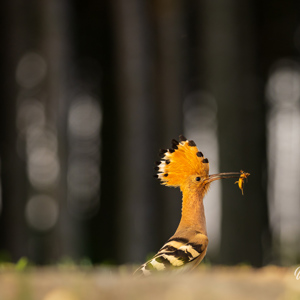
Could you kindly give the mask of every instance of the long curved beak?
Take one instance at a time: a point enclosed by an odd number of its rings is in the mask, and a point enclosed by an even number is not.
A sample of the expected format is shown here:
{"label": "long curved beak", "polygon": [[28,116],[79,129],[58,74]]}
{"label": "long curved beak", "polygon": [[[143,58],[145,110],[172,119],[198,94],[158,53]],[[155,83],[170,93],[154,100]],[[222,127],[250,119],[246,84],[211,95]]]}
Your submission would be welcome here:
{"label": "long curved beak", "polygon": [[241,172],[228,172],[224,173],[221,173],[209,175],[208,179],[204,180],[207,182],[205,183],[210,183],[214,181],[222,179],[235,178],[240,178],[241,174]]}

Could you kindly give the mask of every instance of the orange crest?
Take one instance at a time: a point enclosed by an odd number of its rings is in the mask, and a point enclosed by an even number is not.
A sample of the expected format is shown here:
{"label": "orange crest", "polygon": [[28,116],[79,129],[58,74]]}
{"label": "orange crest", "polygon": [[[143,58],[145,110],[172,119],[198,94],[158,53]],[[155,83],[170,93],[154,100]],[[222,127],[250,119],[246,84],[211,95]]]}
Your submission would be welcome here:
{"label": "orange crest", "polygon": [[158,172],[157,178],[161,180],[162,184],[169,186],[177,187],[181,185],[191,176],[197,175],[202,178],[209,176],[209,163],[207,158],[204,158],[203,154],[197,148],[195,143],[191,140],[187,140],[184,136],[180,135],[179,137],[180,141],[172,140],[172,149],[167,150],[163,149],[160,150],[160,155],[162,158],[160,162],[157,162],[158,166],[155,168]]}

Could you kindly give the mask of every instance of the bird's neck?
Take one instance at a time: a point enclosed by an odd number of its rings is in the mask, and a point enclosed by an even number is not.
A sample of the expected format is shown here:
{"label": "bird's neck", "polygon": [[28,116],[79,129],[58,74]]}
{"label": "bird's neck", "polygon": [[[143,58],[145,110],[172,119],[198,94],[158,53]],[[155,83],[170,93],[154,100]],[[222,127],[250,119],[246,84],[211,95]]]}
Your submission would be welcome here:
{"label": "bird's neck", "polygon": [[183,189],[182,192],[183,197],[182,204],[182,214],[180,223],[177,231],[184,229],[182,228],[188,229],[192,229],[198,231],[203,234],[207,235],[206,222],[204,207],[203,203],[204,193],[201,191],[191,191],[188,189]]}

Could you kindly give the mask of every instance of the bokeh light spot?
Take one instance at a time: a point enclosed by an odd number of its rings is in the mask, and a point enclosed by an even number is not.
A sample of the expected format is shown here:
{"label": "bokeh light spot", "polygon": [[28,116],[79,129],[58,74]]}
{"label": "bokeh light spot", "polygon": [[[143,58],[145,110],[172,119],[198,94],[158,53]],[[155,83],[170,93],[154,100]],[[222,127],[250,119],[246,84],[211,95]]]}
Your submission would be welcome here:
{"label": "bokeh light spot", "polygon": [[282,60],[275,65],[274,69],[269,78],[266,91],[268,101],[273,104],[284,106],[288,106],[293,105],[300,99],[300,68],[299,64],[293,61],[289,60]]}
{"label": "bokeh light spot", "polygon": [[95,161],[91,159],[86,158],[84,159],[77,159],[73,161],[70,165],[68,172],[68,185],[70,194],[77,199],[81,198],[82,199],[89,199],[97,194],[99,189],[100,183],[99,165]]}
{"label": "bokeh light spot", "polygon": [[57,203],[54,199],[48,196],[44,195],[38,195],[29,199],[29,200],[26,206],[25,213],[26,220],[29,225],[33,228],[40,231],[46,231],[54,227],[57,221],[59,212]]}
{"label": "bokeh light spot", "polygon": [[19,62],[16,72],[16,79],[19,85],[24,88],[30,89],[35,87],[36,86],[44,79],[47,72],[47,65],[43,57],[38,54],[33,52],[29,52],[24,55]]}
{"label": "bokeh light spot", "polygon": [[45,147],[37,147],[29,153],[28,164],[28,171],[29,179],[32,185],[39,188],[47,187],[55,183],[58,177],[60,169],[58,159],[56,153]]}
{"label": "bokeh light spot", "polygon": [[59,176],[60,171],[60,167],[57,154],[57,139],[53,131],[49,129],[43,128],[38,127],[40,126],[33,126],[27,129],[26,149],[28,158],[27,163],[27,170],[30,182],[34,187],[39,188],[46,188],[56,183]]}
{"label": "bokeh light spot", "polygon": [[99,105],[91,96],[87,95],[83,95],[74,101],[70,109],[68,122],[69,126],[70,133],[75,137],[86,139],[94,138],[99,132],[100,126],[102,119],[102,117]]}
{"label": "bokeh light spot", "polygon": [[42,103],[40,101],[33,99],[28,99],[21,101],[21,102],[18,107],[17,114],[17,125],[18,129],[22,131],[27,129],[28,127],[33,126],[44,126],[46,122],[45,117],[44,107]]}

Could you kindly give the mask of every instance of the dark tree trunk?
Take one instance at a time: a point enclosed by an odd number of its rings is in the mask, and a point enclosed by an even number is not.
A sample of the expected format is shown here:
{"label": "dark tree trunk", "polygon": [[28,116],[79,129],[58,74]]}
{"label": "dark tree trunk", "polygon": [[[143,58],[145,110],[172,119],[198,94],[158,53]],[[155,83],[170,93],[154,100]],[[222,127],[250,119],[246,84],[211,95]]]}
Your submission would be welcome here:
{"label": "dark tree trunk", "polygon": [[257,67],[255,36],[253,20],[253,8],[251,1],[243,2],[230,0],[226,1],[206,1],[202,8],[203,23],[203,62],[206,85],[216,98],[218,105],[218,112],[220,152],[220,171],[238,171],[242,169],[251,174],[243,196],[238,189],[229,182],[223,182],[222,197],[222,224],[221,253],[220,262],[228,264],[249,263],[255,266],[261,266],[263,262],[263,248],[262,239],[268,232],[268,221],[266,195],[266,191],[262,184],[266,178],[262,178],[265,172],[262,168],[266,162],[266,153],[265,122],[263,96],[259,88],[256,77]]}
{"label": "dark tree trunk", "polygon": [[[181,0],[171,1],[164,0],[160,1],[154,1],[153,10],[155,41],[155,48],[153,49],[156,56],[155,64],[156,118],[158,124],[159,148],[171,148],[171,139],[178,139],[179,134],[182,134],[183,124],[183,115],[182,111],[184,79],[185,47],[182,38],[184,30],[184,6]],[[160,242],[162,243],[172,235],[173,235],[179,223],[181,211],[181,194],[179,189],[172,189],[164,187],[160,187],[160,208],[158,212],[160,227]],[[157,148],[156,153],[159,153]]]}
{"label": "dark tree trunk", "polygon": [[156,198],[153,187],[155,183],[151,176],[155,148],[153,147],[154,133],[154,109],[152,95],[151,79],[152,75],[149,36],[149,24],[146,12],[146,1],[132,0],[128,1],[121,0],[114,2],[114,24],[116,29],[115,33],[116,37],[115,44],[117,64],[116,68],[118,99],[117,107],[119,128],[117,159],[119,163],[119,176],[114,178],[118,192],[118,238],[117,247],[119,262],[130,262],[143,261],[154,243],[155,239],[154,222],[155,215],[153,204]]}

